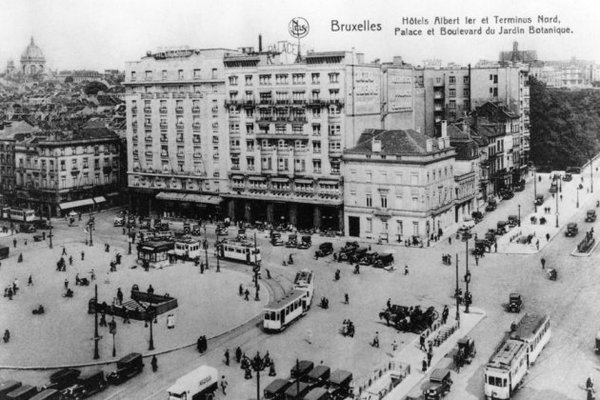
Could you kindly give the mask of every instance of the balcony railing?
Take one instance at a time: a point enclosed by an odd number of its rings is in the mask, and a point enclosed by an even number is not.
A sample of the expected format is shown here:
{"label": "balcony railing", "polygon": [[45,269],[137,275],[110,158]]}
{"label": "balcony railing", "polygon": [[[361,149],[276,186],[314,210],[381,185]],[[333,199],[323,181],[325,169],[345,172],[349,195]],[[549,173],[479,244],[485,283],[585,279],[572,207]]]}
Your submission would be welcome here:
{"label": "balcony railing", "polygon": [[176,128],[181,129],[185,128],[184,127],[184,124],[182,122],[178,122],[176,125]]}
{"label": "balcony railing", "polygon": [[183,136],[180,136],[176,137],[176,142],[179,142],[180,143],[184,141],[184,140]]}
{"label": "balcony railing", "polygon": [[192,112],[195,113],[199,113],[200,111],[200,107],[196,106],[197,107],[192,107]]}
{"label": "balcony railing", "polygon": [[176,106],[176,114],[183,114],[184,112],[184,108],[182,106],[178,106],[177,108]]}
{"label": "balcony railing", "polygon": [[201,123],[199,122],[193,122],[192,127],[195,129],[199,129],[201,127]]}
{"label": "balcony railing", "polygon": [[163,114],[167,114],[168,110],[167,107],[160,107],[159,110],[160,113]]}
{"label": "balcony railing", "polygon": [[144,125],[145,128],[152,128],[152,123],[150,122],[145,122]]}
{"label": "balcony railing", "polygon": [[132,114],[137,114],[138,109],[136,108],[138,107],[133,107],[131,110]]}
{"label": "balcony railing", "polygon": [[166,129],[167,127],[168,129],[168,123],[164,122],[161,122],[160,124],[160,128]]}
{"label": "balcony railing", "polygon": [[150,113],[152,112],[152,108],[150,107],[144,107],[144,113]]}
{"label": "balcony railing", "polygon": [[253,107],[255,105],[255,101],[252,99],[247,99],[243,101],[243,105],[246,107]]}

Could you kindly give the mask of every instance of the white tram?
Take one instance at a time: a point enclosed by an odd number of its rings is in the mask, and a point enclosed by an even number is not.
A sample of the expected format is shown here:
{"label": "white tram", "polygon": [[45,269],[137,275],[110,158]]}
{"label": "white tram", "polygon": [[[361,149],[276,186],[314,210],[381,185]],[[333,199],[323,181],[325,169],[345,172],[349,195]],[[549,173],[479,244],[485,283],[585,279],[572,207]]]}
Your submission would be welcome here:
{"label": "white tram", "polygon": [[31,209],[10,209],[9,212],[9,218],[14,221],[25,222],[32,222],[38,219],[39,218],[35,215],[35,211]]}
{"label": "white tram", "polygon": [[314,290],[314,274],[312,270],[305,269],[297,273],[294,283],[294,288],[288,295],[281,299],[270,303],[264,308],[263,327],[265,331],[280,332],[287,328],[288,326],[301,317],[309,310],[312,302]]}
{"label": "white tram", "polygon": [[260,248],[256,247],[252,242],[244,241],[225,241],[217,246],[217,253],[219,258],[242,262],[254,265],[260,265],[261,261],[261,255]]}
{"label": "white tram", "polygon": [[525,314],[514,330],[505,337],[485,368],[484,375],[484,392],[487,399],[510,399],[525,375],[537,358],[544,347],[549,341],[551,334],[549,316],[543,315]]}
{"label": "white tram", "polygon": [[201,244],[199,240],[187,239],[177,240],[175,242],[174,249],[172,250],[176,257],[186,260],[193,260],[201,256],[202,252]]}

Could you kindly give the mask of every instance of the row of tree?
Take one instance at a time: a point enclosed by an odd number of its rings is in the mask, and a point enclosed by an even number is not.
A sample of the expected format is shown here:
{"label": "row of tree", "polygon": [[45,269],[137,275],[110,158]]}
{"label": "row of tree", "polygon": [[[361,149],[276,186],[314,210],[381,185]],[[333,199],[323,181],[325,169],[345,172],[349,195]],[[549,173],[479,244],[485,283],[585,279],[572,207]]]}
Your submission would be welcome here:
{"label": "row of tree", "polygon": [[530,160],[537,166],[555,169],[564,169],[569,166],[582,166],[591,157],[600,151],[600,91],[593,89],[573,90],[549,88],[543,83],[534,78],[530,78]]}

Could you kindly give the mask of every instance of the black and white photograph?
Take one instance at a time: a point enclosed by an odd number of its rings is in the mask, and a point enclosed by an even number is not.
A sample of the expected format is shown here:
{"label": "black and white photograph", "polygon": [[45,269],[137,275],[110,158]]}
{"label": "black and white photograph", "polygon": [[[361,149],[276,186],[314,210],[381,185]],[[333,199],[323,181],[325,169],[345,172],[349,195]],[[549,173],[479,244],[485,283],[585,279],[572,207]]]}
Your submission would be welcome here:
{"label": "black and white photograph", "polygon": [[594,1],[360,0],[0,0],[0,294],[0,400],[595,400],[600,393],[600,228],[600,89],[600,4]]}

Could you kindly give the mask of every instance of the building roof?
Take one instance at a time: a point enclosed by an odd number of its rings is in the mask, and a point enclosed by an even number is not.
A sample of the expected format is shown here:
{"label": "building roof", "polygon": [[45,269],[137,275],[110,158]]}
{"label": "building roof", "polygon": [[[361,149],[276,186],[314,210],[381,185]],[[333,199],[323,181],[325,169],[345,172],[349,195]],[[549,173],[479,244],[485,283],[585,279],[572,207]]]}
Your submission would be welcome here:
{"label": "building roof", "polygon": [[45,62],[45,57],[42,51],[35,43],[32,36],[30,43],[22,54],[21,58],[21,62],[26,62],[31,61],[38,62],[40,61]]}
{"label": "building roof", "polygon": [[32,125],[25,121],[19,120],[20,121],[0,122],[0,139],[12,139],[16,134],[25,133],[29,133],[40,130]]}
{"label": "building roof", "polygon": [[432,151],[428,152],[426,149],[427,140],[431,138],[423,134],[411,129],[405,130],[391,130],[369,129],[363,132],[360,137],[356,146],[350,149],[344,151],[348,154],[373,154],[372,145],[373,140],[381,140],[381,151],[377,154],[386,155],[411,155],[420,154],[422,155],[435,153],[440,151],[437,140],[432,140]]}

